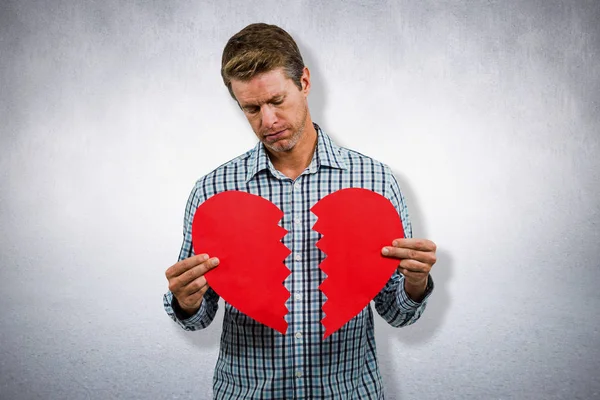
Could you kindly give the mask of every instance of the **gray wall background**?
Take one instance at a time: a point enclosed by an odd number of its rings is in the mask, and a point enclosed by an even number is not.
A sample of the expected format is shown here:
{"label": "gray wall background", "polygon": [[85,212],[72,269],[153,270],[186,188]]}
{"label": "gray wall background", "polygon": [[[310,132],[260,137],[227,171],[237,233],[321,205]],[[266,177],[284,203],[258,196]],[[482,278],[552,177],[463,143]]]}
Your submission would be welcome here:
{"label": "gray wall background", "polygon": [[185,201],[196,179],[254,145],[254,135],[219,79],[220,53],[228,38],[248,23],[260,21],[279,24],[297,38],[314,79],[310,101],[313,118],[339,143],[390,164],[408,199],[417,236],[430,238],[439,244],[439,259],[432,274],[438,285],[425,314],[416,325],[396,331],[378,319],[376,329],[381,366],[389,399],[600,399],[600,253],[600,1],[296,1],[117,2],[118,1],[1,1],[0,6],[0,292],[0,399],[209,399],[223,310],[209,329],[189,334],[180,329],[163,314],[161,298],[166,288],[165,269],[177,260]]}

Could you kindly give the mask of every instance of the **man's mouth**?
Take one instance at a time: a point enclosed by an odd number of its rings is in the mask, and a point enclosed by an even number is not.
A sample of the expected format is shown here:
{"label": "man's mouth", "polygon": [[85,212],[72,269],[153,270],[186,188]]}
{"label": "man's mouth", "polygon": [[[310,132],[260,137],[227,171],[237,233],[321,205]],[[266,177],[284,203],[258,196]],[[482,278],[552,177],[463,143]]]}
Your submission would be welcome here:
{"label": "man's mouth", "polygon": [[282,136],[286,129],[283,129],[283,130],[269,134],[265,135],[265,138],[273,139],[277,139],[281,136]]}

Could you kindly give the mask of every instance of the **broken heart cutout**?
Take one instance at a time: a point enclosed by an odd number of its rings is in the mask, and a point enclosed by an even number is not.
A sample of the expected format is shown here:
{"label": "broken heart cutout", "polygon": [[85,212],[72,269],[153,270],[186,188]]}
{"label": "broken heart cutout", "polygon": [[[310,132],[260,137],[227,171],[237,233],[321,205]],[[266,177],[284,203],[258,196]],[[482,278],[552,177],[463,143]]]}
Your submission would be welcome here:
{"label": "broken heart cutout", "polygon": [[197,208],[192,225],[193,246],[196,254],[206,253],[212,257],[219,257],[220,265],[206,273],[205,277],[210,287],[236,309],[259,322],[285,334],[288,325],[284,318],[288,311],[285,304],[291,293],[282,284],[290,272],[284,264],[285,258],[292,252],[280,241],[288,232],[278,224],[284,213],[271,202],[259,196],[237,191],[226,191],[213,196],[204,202]]}
{"label": "broken heart cutout", "polygon": [[402,222],[392,203],[385,197],[369,190],[358,188],[352,188],[336,191],[323,198],[310,209],[319,218],[312,229],[324,235],[315,245],[327,256],[319,267],[328,275],[318,288],[328,297],[322,308],[325,315],[321,322],[325,328],[324,339],[336,331],[361,312],[382,289],[395,271],[399,263],[397,259],[384,257],[381,253],[382,247],[389,246],[394,239],[405,237]]}
{"label": "broken heart cutout", "polygon": [[[209,198],[198,207],[193,220],[192,231],[194,250],[196,254],[206,253],[220,258],[219,266],[205,274],[208,284],[227,302],[244,314],[284,334],[287,329],[286,315],[288,311],[285,304],[290,295],[283,283],[290,273],[283,261],[292,252],[280,242],[288,231],[278,225],[284,214],[278,207],[264,198],[244,192],[226,191]],[[328,195],[315,204],[310,210],[319,218],[312,228],[323,235],[316,246],[327,255],[320,267],[328,276],[319,287],[328,298],[322,308],[325,316],[321,322],[326,328],[323,340],[336,331],[362,311],[384,286],[398,265],[398,260],[381,256],[381,248],[390,245],[393,239],[404,237],[401,220],[391,202],[385,197],[366,189],[351,188],[337,191]]]}

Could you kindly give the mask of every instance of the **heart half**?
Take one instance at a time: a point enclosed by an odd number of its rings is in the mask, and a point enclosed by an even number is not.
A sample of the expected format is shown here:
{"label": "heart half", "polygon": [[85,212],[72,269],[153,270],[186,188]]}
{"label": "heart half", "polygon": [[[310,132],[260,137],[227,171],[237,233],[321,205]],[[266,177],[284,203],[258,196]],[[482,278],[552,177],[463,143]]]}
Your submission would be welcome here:
{"label": "heart half", "polygon": [[192,238],[195,254],[207,253],[210,257],[219,257],[220,265],[206,273],[205,277],[210,287],[233,307],[257,321],[285,334],[288,325],[284,318],[288,311],[285,304],[290,294],[282,283],[291,272],[283,262],[291,252],[281,241],[288,231],[277,224],[283,218],[283,212],[271,202],[259,196],[237,191],[225,191],[213,196],[204,202],[197,208],[192,225]]}
{"label": "heart half", "polygon": [[395,208],[387,198],[370,190],[357,188],[350,188],[337,191],[325,196],[310,209],[319,218],[312,229],[324,235],[315,245],[327,255],[320,267],[327,277],[318,288],[328,297],[322,308],[325,315],[321,322],[325,328],[324,339],[339,329],[363,310],[385,285],[398,266],[399,260],[382,256],[381,249],[385,246],[390,246],[394,239],[404,237],[402,222]]}

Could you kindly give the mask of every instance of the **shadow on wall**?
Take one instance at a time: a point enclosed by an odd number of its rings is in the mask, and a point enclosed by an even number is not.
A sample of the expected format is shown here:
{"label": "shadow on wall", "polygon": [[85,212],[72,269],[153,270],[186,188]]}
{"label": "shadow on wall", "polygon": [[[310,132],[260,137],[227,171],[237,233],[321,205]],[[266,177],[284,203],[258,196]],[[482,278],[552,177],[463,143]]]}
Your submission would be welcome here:
{"label": "shadow on wall", "polygon": [[[424,344],[431,340],[443,325],[451,303],[451,298],[447,288],[452,276],[453,266],[451,254],[444,247],[444,243],[437,243],[437,261],[432,270],[431,275],[435,284],[434,291],[428,301],[427,307],[422,317],[413,325],[400,329],[392,327],[379,317],[375,315],[375,325],[378,357],[384,381],[385,391],[388,397],[394,399],[401,399],[400,387],[397,381],[391,381],[385,377],[398,376],[396,364],[398,358],[403,356],[395,351],[397,341],[407,346],[412,346]],[[435,240],[429,237],[424,226],[421,212],[416,197],[402,175],[394,171],[396,177],[407,203],[413,227],[413,237]]]}
{"label": "shadow on wall", "polygon": [[219,301],[219,308],[212,323],[206,328],[198,331],[185,331],[176,325],[173,329],[186,341],[199,348],[205,350],[213,350],[218,351],[220,343],[220,338],[222,329],[224,313],[222,310],[225,306],[224,302],[221,298]]}
{"label": "shadow on wall", "polygon": [[298,45],[302,54],[305,65],[310,70],[311,84],[311,88],[308,99],[309,99],[309,108],[312,120],[321,126],[326,133],[328,131],[325,113],[327,101],[326,94],[326,88],[322,73],[316,60],[306,46],[303,45],[302,42],[296,39]]}

